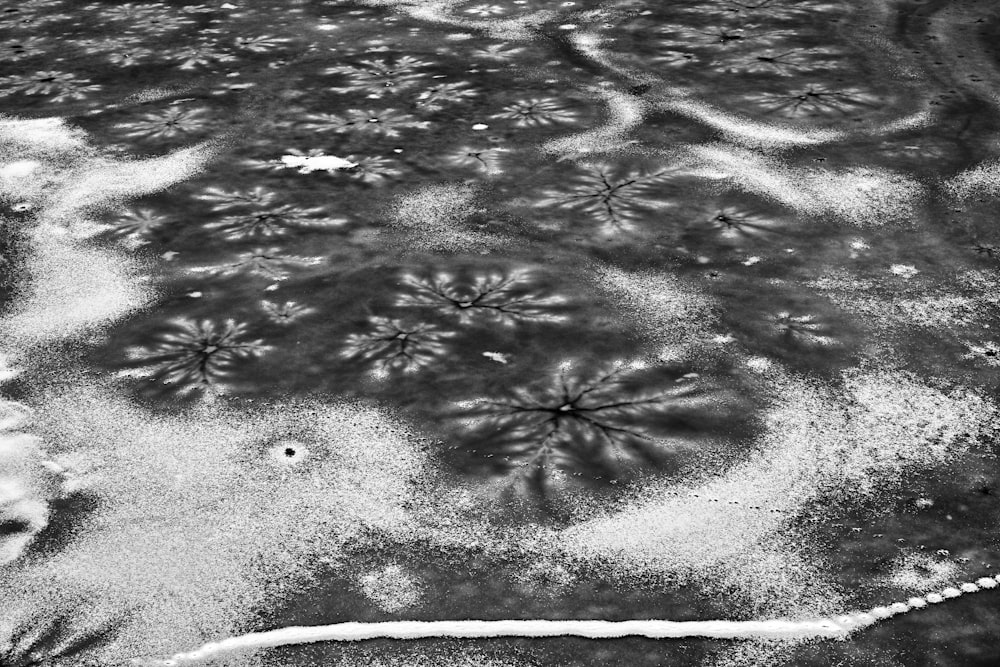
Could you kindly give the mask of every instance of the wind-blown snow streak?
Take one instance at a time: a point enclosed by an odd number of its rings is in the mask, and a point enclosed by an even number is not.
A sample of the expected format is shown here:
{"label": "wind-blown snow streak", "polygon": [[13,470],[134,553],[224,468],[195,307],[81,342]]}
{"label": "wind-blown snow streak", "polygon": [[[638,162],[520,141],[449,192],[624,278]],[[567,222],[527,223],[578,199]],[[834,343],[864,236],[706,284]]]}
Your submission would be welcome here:
{"label": "wind-blown snow streak", "polygon": [[591,620],[502,620],[396,621],[368,623],[350,622],[319,626],[291,627],[239,636],[205,644],[194,651],[176,654],[167,660],[152,661],[147,664],[170,667],[202,661],[222,654],[270,647],[331,641],[357,641],[375,639],[471,638],[515,637],[530,638],[569,636],[597,639],[614,639],[631,636],[659,639],[699,637],[721,639],[843,639],[853,632],[870,626],[882,620],[967,594],[998,587],[999,575],[944,589],[940,592],[834,618],[799,620],[728,621],[724,620],[693,621],[645,620],[613,621]]}
{"label": "wind-blown snow streak", "polygon": [[580,154],[598,152],[612,152],[626,147],[630,144],[625,135],[631,130],[639,126],[644,116],[644,105],[638,98],[615,90],[594,87],[590,92],[604,99],[608,108],[608,118],[604,124],[593,129],[546,142],[539,148],[543,153],[556,154]]}
{"label": "wind-blown snow streak", "polygon": [[804,215],[833,214],[857,226],[872,227],[889,223],[909,224],[919,201],[925,196],[925,189],[920,183],[899,173],[873,168],[855,168],[835,171],[831,170],[793,168],[772,156],[726,144],[717,143],[688,146],[687,162],[698,175],[713,180],[727,181],[745,191],[754,193],[785,205]]}

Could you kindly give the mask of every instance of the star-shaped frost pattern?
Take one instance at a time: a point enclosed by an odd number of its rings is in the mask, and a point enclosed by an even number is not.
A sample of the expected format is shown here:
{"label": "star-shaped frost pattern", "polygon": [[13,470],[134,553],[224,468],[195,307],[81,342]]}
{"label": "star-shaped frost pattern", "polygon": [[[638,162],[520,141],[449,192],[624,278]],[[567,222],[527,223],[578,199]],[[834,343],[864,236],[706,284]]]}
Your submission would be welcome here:
{"label": "star-shaped frost pattern", "polygon": [[567,108],[559,99],[550,97],[535,97],[523,99],[504,107],[501,113],[493,114],[493,118],[511,121],[516,127],[541,127],[564,123],[568,124],[578,122],[580,114]]}
{"label": "star-shaped frost pattern", "polygon": [[57,71],[38,71],[31,74],[14,74],[0,78],[0,96],[16,93],[21,93],[26,95],[49,96],[48,101],[54,103],[85,99],[92,93],[101,89],[100,85],[92,84],[90,80],[79,78],[70,73]]}
{"label": "star-shaped frost pattern", "polygon": [[150,208],[138,208],[125,211],[101,227],[114,238],[120,239],[133,248],[149,243],[152,235],[170,219],[166,216]]}
{"label": "star-shaped frost pattern", "polygon": [[211,211],[226,211],[247,206],[266,206],[276,201],[278,193],[262,186],[256,186],[248,190],[225,190],[221,188],[213,187],[206,188],[197,198],[211,204]]}
{"label": "star-shaped frost pattern", "polygon": [[652,209],[665,203],[665,199],[659,191],[675,172],[666,168],[651,171],[625,168],[618,165],[606,163],[596,163],[584,166],[580,172],[570,177],[564,185],[543,191],[536,205],[540,207],[560,208],[578,211],[600,224],[602,231],[609,233],[632,230],[636,222],[642,218]]}
{"label": "star-shaped frost pattern", "polygon": [[718,233],[721,237],[731,240],[745,240],[765,236],[777,232],[777,221],[762,214],[732,206],[727,206],[716,210],[707,216],[706,222],[708,227]]}
{"label": "star-shaped frost pattern", "polygon": [[483,171],[489,174],[497,174],[503,172],[503,159],[509,151],[505,148],[496,146],[488,147],[465,145],[450,152],[442,157],[442,162],[446,165],[471,171]]}
{"label": "star-shaped frost pattern", "polygon": [[0,53],[9,60],[17,60],[25,58],[29,58],[47,53],[48,49],[51,44],[51,40],[41,36],[29,36],[19,39],[8,39],[0,42]]}
{"label": "star-shaped frost pattern", "polygon": [[223,63],[232,62],[238,60],[236,56],[210,42],[203,42],[185,45],[171,50],[164,51],[164,55],[176,63],[180,70],[194,70],[202,68],[206,68]]}
{"label": "star-shaped frost pattern", "polygon": [[318,312],[317,309],[294,301],[287,301],[282,304],[266,300],[262,300],[259,305],[271,322],[282,325],[288,325],[308,315]]}
{"label": "star-shaped frost pattern", "polygon": [[330,87],[330,91],[345,93],[365,93],[378,96],[409,90],[426,79],[428,74],[422,70],[434,64],[408,56],[403,56],[391,61],[380,59],[374,59],[362,61],[355,65],[339,65],[325,69],[326,75],[338,75],[345,79],[344,85]]}
{"label": "star-shaped frost pattern", "polygon": [[178,394],[185,395],[200,391],[208,393],[224,393],[230,380],[240,365],[249,360],[258,357],[270,349],[262,340],[249,338],[247,325],[231,319],[220,321],[179,318],[170,322],[170,328],[155,335],[149,345],[129,347],[126,351],[126,358],[138,366],[121,373],[131,377],[145,377],[173,388]]}
{"label": "star-shaped frost pattern", "polygon": [[290,42],[290,39],[276,37],[271,35],[257,35],[253,36],[245,36],[237,37],[234,41],[235,47],[256,53],[266,53],[280,48]]}
{"label": "star-shaped frost pattern", "polygon": [[414,100],[414,106],[421,111],[430,112],[439,111],[450,105],[463,102],[467,103],[479,96],[480,92],[465,82],[446,82],[423,90]]}
{"label": "star-shaped frost pattern", "polygon": [[121,123],[117,127],[123,131],[123,136],[135,139],[170,139],[180,136],[191,135],[206,130],[211,122],[206,108],[185,108],[177,106],[171,106],[164,110],[144,114],[135,119]]}
{"label": "star-shaped frost pattern", "polygon": [[553,478],[567,474],[598,479],[614,479],[640,468],[660,468],[681,450],[689,447],[721,420],[717,417],[722,394],[692,374],[683,375],[675,369],[650,368],[618,361],[604,365],[564,362],[555,374],[528,386],[514,388],[501,394],[460,403],[456,415],[460,440],[469,444],[466,449],[474,467],[491,470],[544,496]]}
{"label": "star-shaped frost pattern", "polygon": [[808,346],[823,346],[836,345],[838,341],[830,335],[831,331],[829,326],[811,314],[793,315],[787,311],[782,311],[772,317],[775,332],[784,340],[790,343]]}
{"label": "star-shaped frost pattern", "polygon": [[757,48],[770,46],[789,36],[789,32],[765,28],[759,25],[750,25],[740,22],[729,24],[724,23],[712,26],[695,26],[683,24],[665,25],[658,29],[659,39],[653,43],[659,46],[669,47],[679,50],[710,47],[717,49],[744,49],[750,47]]}
{"label": "star-shaped frost pattern", "polygon": [[390,159],[376,156],[349,155],[344,158],[357,164],[355,167],[341,171],[353,179],[369,185],[382,185],[392,179],[400,177],[404,173],[398,162]]}
{"label": "star-shaped frost pattern", "polygon": [[205,223],[203,227],[227,240],[247,240],[266,239],[286,235],[297,229],[303,230],[312,229],[327,229],[341,226],[347,222],[344,218],[326,216],[322,207],[308,208],[284,204],[282,205],[250,209],[233,213],[213,222]]}
{"label": "star-shaped frost pattern", "polygon": [[0,663],[8,667],[40,667],[50,665],[74,664],[93,647],[105,644],[112,640],[115,634],[115,623],[109,621],[100,625],[79,623],[68,615],[51,615],[44,618],[40,616],[29,626],[11,628],[9,634],[0,635]]}
{"label": "star-shaped frost pattern", "polygon": [[322,113],[305,115],[305,121],[299,124],[300,128],[311,133],[319,132],[353,133],[367,136],[374,135],[397,138],[404,129],[425,129],[428,123],[406,113],[393,109],[370,110],[358,109],[350,109],[342,114]]}
{"label": "star-shaped frost pattern", "polygon": [[397,373],[414,373],[439,358],[447,351],[446,340],[456,335],[456,333],[429,323],[404,319],[397,319],[380,316],[374,316],[369,319],[367,331],[349,335],[344,341],[340,354],[342,358],[361,361],[369,366],[370,371],[376,378],[383,379]]}
{"label": "star-shaped frost pattern", "polygon": [[837,3],[805,0],[713,0],[709,2],[699,2],[681,10],[702,17],[709,16],[713,14],[744,19],[788,20],[804,16],[815,15],[822,12],[829,12],[838,8]]}
{"label": "star-shaped frost pattern", "polygon": [[721,59],[716,64],[726,71],[742,73],[787,76],[835,68],[842,57],[829,49],[817,48],[785,48],[781,49],[769,49],[746,54],[740,54],[737,58]]}
{"label": "star-shaped frost pattern", "polygon": [[409,273],[403,274],[401,282],[406,290],[396,299],[396,305],[427,308],[442,314],[455,316],[463,325],[476,322],[499,323],[509,325],[526,320],[555,322],[566,319],[558,309],[567,302],[565,298],[551,293],[539,285],[539,280],[529,272],[476,271],[452,272],[442,271],[427,277]]}
{"label": "star-shaped frost pattern", "polygon": [[315,257],[287,255],[283,254],[280,248],[258,248],[247,252],[241,253],[231,260],[203,267],[194,267],[189,270],[195,273],[206,273],[221,277],[228,277],[241,274],[247,274],[259,276],[271,280],[284,280],[296,269],[317,265],[323,261],[322,257]]}
{"label": "star-shaped frost pattern", "polygon": [[822,84],[812,84],[797,90],[778,93],[758,93],[745,96],[747,101],[758,106],[766,113],[791,117],[837,115],[846,115],[866,109],[872,109],[878,107],[878,96],[869,91],[854,87],[838,89]]}

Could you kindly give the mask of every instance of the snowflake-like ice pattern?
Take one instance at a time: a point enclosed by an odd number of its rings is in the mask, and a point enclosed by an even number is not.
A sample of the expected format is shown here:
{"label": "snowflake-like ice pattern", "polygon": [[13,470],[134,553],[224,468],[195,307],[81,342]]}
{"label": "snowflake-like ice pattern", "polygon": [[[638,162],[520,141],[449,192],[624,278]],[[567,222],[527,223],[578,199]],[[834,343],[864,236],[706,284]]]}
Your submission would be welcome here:
{"label": "snowflake-like ice pattern", "polygon": [[759,48],[773,45],[789,35],[786,31],[767,29],[757,25],[749,25],[732,23],[705,27],[680,24],[663,26],[658,31],[659,39],[654,42],[657,46],[666,47],[681,51],[687,50],[693,47],[709,47],[728,49]]}
{"label": "snowflake-like ice pattern", "polygon": [[236,56],[212,43],[202,43],[181,46],[175,49],[168,50],[164,53],[165,57],[177,64],[178,68],[182,70],[193,70],[218,64],[236,61]]}
{"label": "snowflake-like ice pattern", "polygon": [[350,109],[341,115],[327,113],[307,114],[299,125],[301,129],[311,132],[353,133],[363,135],[375,135],[387,137],[398,137],[403,130],[412,129],[424,129],[429,124],[409,114],[393,109],[372,110]]}
{"label": "snowflake-like ice pattern", "polygon": [[51,42],[51,40],[38,36],[27,36],[21,39],[8,39],[0,42],[0,55],[6,59],[14,61],[33,57],[48,53]]}
{"label": "snowflake-like ice pattern", "polygon": [[123,135],[129,138],[154,139],[169,139],[182,135],[192,134],[205,130],[211,122],[207,115],[207,108],[185,108],[178,106],[172,106],[162,111],[144,114],[135,120],[120,123],[117,127],[124,130]]}
{"label": "snowflake-like ice pattern", "polygon": [[244,206],[266,206],[276,201],[278,194],[272,190],[261,186],[256,186],[248,190],[225,190],[221,188],[211,187],[205,189],[202,194],[198,195],[198,199],[211,203],[213,211],[225,211]]}
{"label": "snowflake-like ice pattern", "polygon": [[234,40],[234,44],[237,48],[255,53],[267,53],[275,50],[287,44],[291,40],[270,35],[257,35],[253,36],[244,36],[238,37]]}
{"label": "snowflake-like ice pattern", "polygon": [[440,313],[455,316],[463,324],[481,321],[511,325],[523,320],[546,321],[559,321],[565,318],[556,309],[567,301],[563,297],[551,294],[535,285],[529,272],[499,272],[453,273],[442,271],[428,277],[409,273],[403,274],[401,282],[408,289],[396,299],[396,305],[428,308]]}
{"label": "snowflake-like ice pattern", "polygon": [[326,229],[338,227],[346,223],[346,219],[327,216],[323,208],[305,208],[285,204],[276,206],[264,207],[232,214],[210,223],[205,223],[203,227],[227,240],[268,239],[289,234],[293,229]]}
{"label": "snowflake-like ice pattern", "polygon": [[488,397],[460,403],[457,418],[466,428],[460,438],[469,443],[479,465],[497,472],[527,480],[536,491],[544,494],[550,476],[557,471],[584,474],[597,478],[616,478],[638,467],[662,465],[675,450],[676,442],[670,439],[691,434],[699,413],[712,410],[713,393],[698,380],[674,376],[669,384],[653,369],[653,374],[617,361],[604,366],[579,363],[566,363],[551,377],[527,387],[516,388],[499,397]]}
{"label": "snowflake-like ice pattern", "polygon": [[707,217],[707,224],[712,228],[718,231],[719,235],[725,238],[738,239],[747,239],[775,232],[775,221],[769,217],[739,208],[731,206],[727,206],[717,210]]}
{"label": "snowflake-like ice pattern", "polygon": [[344,341],[340,354],[342,358],[362,361],[367,364],[375,377],[384,378],[394,373],[414,373],[442,356],[447,350],[446,341],[457,334],[453,331],[447,330],[431,323],[376,316],[369,318],[368,331],[349,335]]}
{"label": "snowflake-like ice pattern", "polygon": [[92,93],[101,89],[101,85],[91,84],[89,79],[79,78],[70,73],[57,71],[38,71],[31,74],[17,74],[0,78],[0,96],[16,93],[37,96],[49,96],[48,101],[55,103],[73,100],[83,100]]}
{"label": "snowflake-like ice pattern", "polygon": [[808,346],[827,346],[837,344],[837,340],[829,334],[829,327],[811,314],[793,315],[788,311],[783,311],[778,313],[771,318],[774,330],[781,339],[790,343]]}
{"label": "snowflake-like ice pattern", "polygon": [[146,62],[160,54],[156,51],[143,45],[141,36],[125,34],[118,34],[113,36],[103,36],[71,40],[66,40],[87,55],[104,57],[109,63],[121,66],[130,66]]}
{"label": "snowflake-like ice pattern", "polygon": [[125,3],[117,6],[91,5],[91,11],[100,12],[103,20],[111,22],[122,22],[126,31],[146,34],[161,34],[195,24],[193,17],[176,14],[175,9],[159,3]]}
{"label": "snowflake-like ice pattern", "polygon": [[398,178],[404,174],[397,161],[387,158],[375,156],[349,155],[344,158],[358,165],[342,172],[353,179],[369,185],[381,185],[392,179]]}
{"label": "snowflake-like ice pattern", "polygon": [[381,59],[366,60],[354,65],[340,65],[328,68],[323,72],[328,75],[338,75],[347,79],[346,85],[330,87],[330,91],[346,93],[353,92],[379,96],[383,94],[394,93],[410,89],[426,79],[428,75],[420,70],[432,65],[432,63],[405,56],[391,62]]}
{"label": "snowflake-like ice pattern", "polygon": [[489,147],[466,145],[458,148],[443,157],[443,163],[452,167],[479,171],[483,171],[489,174],[496,174],[503,171],[503,159],[507,152],[506,148],[495,146]]}
{"label": "snowflake-like ice pattern", "polygon": [[597,163],[584,166],[583,170],[571,177],[564,186],[543,191],[535,204],[540,207],[564,208],[581,212],[600,224],[603,230],[609,232],[627,231],[662,200],[656,191],[673,173],[669,170],[648,171],[624,168],[618,165],[606,163]]}
{"label": "snowflake-like ice pattern", "polygon": [[682,10],[700,16],[708,16],[715,14],[744,19],[754,19],[787,20],[806,15],[812,15],[837,9],[836,3],[826,2],[814,2],[798,0],[713,0],[709,2],[699,2]]}
{"label": "snowflake-like ice pattern", "polygon": [[651,64],[662,65],[673,67],[681,67],[699,61],[698,55],[690,52],[671,50],[662,50],[648,59]]}
{"label": "snowflake-like ice pattern", "polygon": [[466,82],[446,82],[424,89],[415,99],[414,106],[421,111],[432,112],[440,111],[448,105],[467,102],[476,98],[480,95],[479,91]]}
{"label": "snowflake-like ice pattern", "polygon": [[525,47],[509,42],[504,42],[497,44],[491,44],[477,49],[472,52],[472,57],[485,59],[493,61],[504,62],[512,61],[521,56],[525,51]]}
{"label": "snowflake-like ice pattern", "polygon": [[126,358],[137,365],[121,374],[132,377],[145,377],[169,386],[182,395],[200,391],[220,393],[227,389],[227,382],[242,363],[260,356],[271,348],[261,340],[247,337],[248,325],[229,319],[221,322],[204,319],[177,318],[169,323],[170,328],[153,336],[154,341],[147,345],[130,347],[126,351]]}
{"label": "snowflake-like ice pattern", "polygon": [[746,95],[745,99],[761,108],[766,113],[777,114],[789,117],[835,115],[847,115],[865,108],[875,108],[878,104],[878,96],[862,89],[853,87],[841,89],[837,89],[821,84],[812,84],[798,90],[779,93],[757,93]]}
{"label": "snowflake-like ice pattern", "polygon": [[566,108],[564,104],[555,98],[547,97],[545,98],[530,98],[524,99],[507,106],[499,113],[492,116],[494,118],[512,121],[515,126],[522,127],[538,127],[564,123],[568,124],[578,122],[579,114]]}
{"label": "snowflake-like ice pattern", "polygon": [[149,243],[150,238],[155,231],[167,222],[168,217],[149,208],[140,208],[127,211],[109,221],[104,227],[112,237],[121,239],[131,246],[135,247]]}
{"label": "snowflake-like ice pattern", "polygon": [[288,325],[306,316],[318,312],[317,309],[294,301],[287,301],[281,304],[263,299],[260,303],[261,308],[271,322],[282,325]]}
{"label": "snowflake-like ice pattern", "polygon": [[9,9],[4,14],[0,14],[0,27],[9,28],[22,28],[23,24],[30,23],[34,29],[50,23],[70,20],[76,18],[74,13],[55,11],[62,2],[46,0],[23,0],[15,6]]}
{"label": "snowflake-like ice pattern", "polygon": [[241,274],[247,274],[260,276],[273,281],[278,281],[286,279],[291,271],[300,268],[317,265],[323,261],[323,257],[311,257],[288,255],[282,254],[281,248],[259,248],[237,255],[232,261],[224,262],[205,267],[196,267],[189,270],[196,273],[207,273],[221,277],[229,277]]}
{"label": "snowflake-like ice pattern", "polygon": [[126,51],[117,51],[106,54],[107,61],[112,64],[123,67],[128,67],[142,63],[152,59],[156,54],[155,50],[140,47],[130,48]]}
{"label": "snowflake-like ice pattern", "polygon": [[86,631],[80,631],[67,615],[35,620],[31,625],[15,628],[0,647],[0,663],[8,667],[41,667],[51,665],[86,664],[76,662],[78,658],[97,646],[107,643],[115,636],[114,628],[122,619],[114,619]]}
{"label": "snowflake-like ice pattern", "polygon": [[739,55],[738,57],[721,60],[716,64],[727,71],[751,74],[769,74],[781,76],[791,76],[835,67],[837,63],[836,55],[828,49],[814,48],[792,48],[790,49],[770,49],[763,51]]}

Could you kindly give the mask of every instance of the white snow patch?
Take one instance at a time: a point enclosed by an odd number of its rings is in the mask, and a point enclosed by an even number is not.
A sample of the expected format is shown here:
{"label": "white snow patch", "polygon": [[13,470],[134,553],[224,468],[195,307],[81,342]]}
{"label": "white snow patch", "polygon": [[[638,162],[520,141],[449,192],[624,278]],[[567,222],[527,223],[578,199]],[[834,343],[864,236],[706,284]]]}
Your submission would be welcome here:
{"label": "white snow patch", "polygon": [[42,222],[31,231],[30,259],[26,284],[19,288],[20,294],[13,306],[0,320],[0,330],[19,355],[44,344],[70,339],[91,332],[138,309],[148,302],[152,292],[142,277],[139,264],[111,251],[85,246],[68,235],[65,228]]}
{"label": "white snow patch", "polygon": [[300,155],[286,154],[280,158],[285,168],[298,168],[299,173],[307,174],[316,171],[321,171],[334,172],[357,167],[358,163],[354,162],[332,155]]}
{"label": "white snow patch", "polygon": [[480,210],[475,203],[479,192],[475,185],[463,183],[447,183],[423,187],[397,197],[389,214],[391,226],[406,233],[409,246],[422,251],[444,251],[485,253],[496,247],[504,245],[505,241],[491,234],[466,227],[463,223]]}
{"label": "white snow patch", "polygon": [[[0,584],[6,623],[12,628],[35,624],[39,617],[70,619],[65,632],[73,634],[91,622],[115,625],[115,641],[91,649],[89,658],[101,664],[118,664],[136,656],[170,652],[178,647],[248,631],[255,612],[297,585],[321,562],[335,568],[340,548],[363,528],[405,530],[409,514],[405,507],[424,471],[424,459],[404,426],[377,409],[346,404],[313,403],[262,407],[250,414],[206,407],[177,415],[156,414],[133,405],[106,389],[80,386],[37,396],[35,429],[58,457],[74,459],[96,508],[94,514],[58,552],[14,561]],[[290,433],[308,445],[309,455],[296,466],[276,466],[270,450]]]}
{"label": "white snow patch", "polygon": [[650,343],[670,347],[685,347],[709,335],[707,330],[714,318],[712,311],[714,302],[694,286],[667,272],[642,271],[630,272],[608,265],[594,264],[588,269],[587,276],[599,289],[612,296],[625,317]]}

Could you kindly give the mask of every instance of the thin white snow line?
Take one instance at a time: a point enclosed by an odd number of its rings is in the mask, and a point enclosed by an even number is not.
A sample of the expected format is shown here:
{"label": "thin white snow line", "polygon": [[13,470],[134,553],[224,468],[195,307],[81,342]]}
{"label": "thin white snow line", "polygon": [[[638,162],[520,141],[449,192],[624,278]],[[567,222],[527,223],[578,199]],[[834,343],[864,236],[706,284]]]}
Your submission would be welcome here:
{"label": "thin white snow line", "polygon": [[349,622],[322,626],[292,627],[240,636],[205,644],[195,651],[175,654],[171,658],[153,663],[165,667],[199,662],[225,653],[268,647],[329,641],[355,641],[385,638],[395,639],[450,638],[541,637],[571,636],[595,639],[612,639],[630,636],[637,636],[657,639],[695,637],[730,639],[737,638],[801,639],[806,638],[843,638],[858,625],[845,625],[828,619],[805,621],[776,620],[756,621],[683,621],[649,620],[612,621],[592,620],[516,620],[402,621],[369,623]]}
{"label": "thin white snow line", "polygon": [[433,621],[349,622],[320,626],[291,627],[239,636],[207,643],[192,652],[178,653],[164,660],[135,661],[142,664],[171,667],[200,662],[224,654],[270,647],[331,641],[358,641],[374,639],[471,638],[520,637],[528,638],[570,636],[594,639],[614,639],[631,636],[659,639],[699,637],[721,639],[844,639],[852,633],[894,616],[925,608],[964,595],[1000,587],[1000,574],[946,588],[939,592],[837,617],[800,620],[727,621],[723,620],[694,621],[642,620],[616,621],[588,620],[467,620]]}

